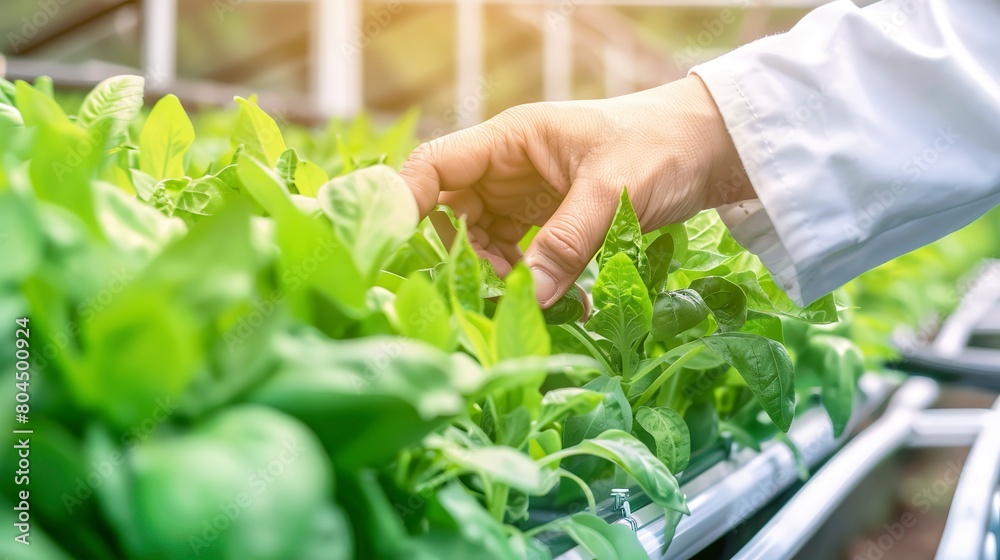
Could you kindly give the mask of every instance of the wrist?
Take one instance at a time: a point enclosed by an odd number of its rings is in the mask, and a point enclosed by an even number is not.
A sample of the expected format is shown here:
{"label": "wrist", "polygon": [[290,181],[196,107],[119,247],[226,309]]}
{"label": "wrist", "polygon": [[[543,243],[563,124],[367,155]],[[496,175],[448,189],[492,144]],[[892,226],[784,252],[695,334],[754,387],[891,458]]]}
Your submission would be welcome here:
{"label": "wrist", "polygon": [[726,127],[725,122],[708,88],[697,75],[692,74],[683,79],[692,101],[692,117],[699,144],[698,151],[704,158],[703,166],[705,179],[702,186],[706,209],[715,208],[724,205],[757,198],[731,136]]}

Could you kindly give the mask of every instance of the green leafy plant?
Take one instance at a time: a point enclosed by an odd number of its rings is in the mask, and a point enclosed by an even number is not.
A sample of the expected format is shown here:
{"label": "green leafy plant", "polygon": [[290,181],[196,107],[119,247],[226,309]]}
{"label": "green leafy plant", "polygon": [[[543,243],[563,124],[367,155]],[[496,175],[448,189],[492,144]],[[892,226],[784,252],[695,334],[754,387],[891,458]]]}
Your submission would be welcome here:
{"label": "green leafy plant", "polygon": [[[0,82],[0,229],[5,265],[0,271],[2,319],[31,318],[33,462],[47,466],[32,473],[33,543],[42,558],[549,558],[540,538],[559,532],[600,558],[637,558],[644,554],[633,534],[596,516],[599,499],[610,485],[636,486],[675,523],[689,511],[677,479],[711,449],[729,450],[733,440],[753,448],[789,429],[795,411],[820,394],[839,435],[849,418],[862,359],[843,331],[832,295],[802,310],[792,303],[755,258],[735,242],[713,212],[643,235],[625,189],[605,245],[585,278],[549,310],[538,309],[530,273],[520,264],[504,279],[478,259],[467,238],[464,219],[441,207],[455,231],[444,236],[420,216],[395,169],[413,146],[414,112],[382,132],[365,117],[315,130],[278,123],[250,99],[236,98],[237,110],[188,116],[177,97],[165,96],[143,116],[141,78],[125,76],[103,82],[73,115],[53,100],[50,83]],[[0,484],[0,501],[8,507],[19,498],[11,479]],[[556,521],[542,524],[532,512],[542,509],[566,514]],[[14,454],[2,455],[2,468],[14,472]],[[8,384],[0,398],[14,400]]]}

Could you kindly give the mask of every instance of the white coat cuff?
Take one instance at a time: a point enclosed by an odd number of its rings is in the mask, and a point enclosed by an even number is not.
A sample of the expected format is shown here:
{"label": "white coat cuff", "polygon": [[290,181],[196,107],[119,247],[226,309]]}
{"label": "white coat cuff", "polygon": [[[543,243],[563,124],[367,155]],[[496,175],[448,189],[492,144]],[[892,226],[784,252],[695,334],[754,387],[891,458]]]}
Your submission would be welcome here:
{"label": "white coat cuff", "polygon": [[[705,82],[719,109],[759,199],[720,207],[718,213],[736,240],[749,251],[756,254],[793,301],[802,306],[826,294],[808,292],[808,282],[803,282],[792,255],[801,255],[810,250],[810,236],[801,233],[810,229],[808,214],[801,211],[796,191],[788,187],[779,165],[769,145],[769,139],[753,105],[742,84],[750,81],[747,75],[753,73],[752,66],[732,54],[695,67],[691,70]],[[782,225],[800,234],[784,236],[776,228],[768,213],[782,216]]]}

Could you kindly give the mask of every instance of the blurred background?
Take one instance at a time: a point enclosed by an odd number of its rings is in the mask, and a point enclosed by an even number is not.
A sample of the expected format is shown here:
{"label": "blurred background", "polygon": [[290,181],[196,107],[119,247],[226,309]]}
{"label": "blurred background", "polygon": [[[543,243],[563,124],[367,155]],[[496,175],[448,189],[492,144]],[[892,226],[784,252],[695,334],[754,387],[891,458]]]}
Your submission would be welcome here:
{"label": "blurred background", "polygon": [[413,106],[421,111],[420,135],[425,138],[479,122],[513,105],[535,101],[612,96],[649,88],[683,76],[694,65],[761,36],[788,29],[821,0],[811,0],[367,0],[7,0],[0,9],[6,77],[12,80],[50,74],[58,88],[77,87],[84,91],[106,77],[132,72],[146,76],[149,96],[175,92],[189,106],[231,105],[233,95],[258,92],[263,108],[296,122],[320,122],[332,116],[351,117],[365,108],[379,121],[389,121]]}

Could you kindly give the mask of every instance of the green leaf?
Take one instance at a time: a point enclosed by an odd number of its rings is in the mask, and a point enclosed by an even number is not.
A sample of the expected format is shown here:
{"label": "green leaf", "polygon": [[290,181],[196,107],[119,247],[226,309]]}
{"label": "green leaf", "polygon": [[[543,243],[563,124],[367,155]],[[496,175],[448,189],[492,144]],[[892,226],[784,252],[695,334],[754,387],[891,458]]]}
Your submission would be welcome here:
{"label": "green leaf", "polygon": [[257,105],[255,101],[236,97],[235,101],[240,105],[240,114],[232,140],[234,146],[243,145],[248,155],[261,161],[269,167],[273,167],[286,148],[282,135],[275,121]]}
{"label": "green leaf", "polygon": [[749,309],[796,318],[815,324],[835,323],[838,319],[836,304],[831,293],[804,308],[798,307],[776,283],[768,273],[760,277],[753,271],[746,270],[726,275],[727,279],[740,286],[747,297]]}
{"label": "green leaf", "polygon": [[0,225],[0,242],[3,248],[4,266],[0,268],[0,286],[9,285],[18,285],[28,277],[44,259],[43,254],[44,242],[42,230],[36,210],[28,199],[11,190],[0,191]]}
{"label": "green leaf", "polygon": [[481,269],[480,274],[481,279],[480,294],[480,298],[484,299],[488,299],[500,297],[506,293],[507,287],[503,279],[499,278],[493,266],[489,260],[481,259],[480,264]]}
{"label": "green leaf", "polygon": [[780,343],[785,345],[785,338],[783,332],[782,322],[780,318],[776,316],[755,311],[748,310],[747,315],[747,320],[741,328],[741,332],[746,332],[767,337]]}
{"label": "green leaf", "polygon": [[602,560],[631,560],[648,559],[649,557],[634,533],[627,527],[623,525],[612,525],[597,516],[585,513],[579,513],[564,518],[553,524],[553,528],[564,532],[591,555],[595,558]]}
{"label": "green leaf", "polygon": [[541,311],[537,302],[531,274],[525,265],[519,264],[506,278],[507,294],[499,301],[494,317],[495,328],[494,335],[494,344],[496,355],[499,360],[529,356],[544,356],[550,353],[550,340]]}
{"label": "green leaf", "polygon": [[[91,181],[102,154],[103,139],[99,135],[89,135],[70,121],[56,121],[39,126],[30,167],[31,182],[39,198],[63,207],[77,215],[97,238],[103,237],[96,215]],[[84,148],[89,148],[85,156],[81,153]],[[41,99],[46,98],[36,93]]]}
{"label": "green leaf", "polygon": [[635,421],[638,425],[650,438],[655,445],[656,456],[662,461],[672,473],[678,473],[684,470],[688,464],[691,453],[691,439],[688,427],[683,418],[675,411],[667,407],[659,407],[655,408],[641,407],[635,415]]}
{"label": "green leaf", "polygon": [[289,148],[280,154],[275,167],[275,172],[284,183],[288,191],[295,194],[300,193],[297,189],[295,180],[297,168],[300,162],[298,154],[294,148]]}
{"label": "green leaf", "polygon": [[568,289],[565,295],[548,308],[543,310],[543,314],[546,324],[551,325],[558,325],[572,323],[586,319],[589,303],[586,299],[587,295],[575,284]]}
{"label": "green leaf", "polygon": [[446,262],[435,269],[435,282],[448,299],[454,311],[458,309],[481,313],[484,307],[483,301],[480,297],[481,275],[481,267],[477,256],[469,241],[464,220],[462,220]]}
{"label": "green leaf", "polygon": [[[332,507],[333,479],[329,462],[313,435],[298,422],[274,410],[255,406],[239,406],[224,411],[180,435],[159,437],[138,445],[128,455],[125,465],[111,474],[127,480],[135,524],[117,529],[124,534],[136,530],[129,556],[180,559],[196,556],[217,560],[234,557],[245,558],[299,558],[303,547],[316,537],[314,521]],[[207,535],[218,535],[212,540],[205,535],[205,522],[233,510],[225,529]]]}
{"label": "green leaf", "polygon": [[[381,165],[357,171],[330,181],[321,188],[317,196],[323,210],[332,222],[335,232],[345,245],[351,248],[356,266],[365,277],[372,279],[393,252],[413,235],[419,220],[419,212],[411,193],[402,178],[390,167]],[[478,289],[478,283],[473,286]]]}
{"label": "green leaf", "polygon": [[[187,309],[174,304],[160,291],[131,283],[129,291],[119,295],[105,308],[86,322],[82,337],[88,349],[84,366],[69,373],[71,386],[79,401],[99,411],[116,426],[134,425],[153,412],[159,399],[177,399],[193,378],[199,358],[199,336],[194,318]],[[135,375],[140,370],[144,375]]]}
{"label": "green leaf", "polygon": [[[511,547],[516,556],[520,560],[552,560],[552,554],[548,547],[538,540],[527,536],[513,527],[508,526],[511,533],[510,540]],[[52,560],[64,560],[61,558],[55,558]]]}
{"label": "green leaf", "polygon": [[107,126],[106,136],[117,143],[128,124],[139,114],[143,105],[144,85],[145,81],[141,76],[123,75],[109,78],[98,84],[85,98],[77,115],[77,124],[87,130],[101,126]]}
{"label": "green leaf", "polygon": [[10,105],[14,105],[16,97],[16,86],[11,82],[0,77],[0,102]]}
{"label": "green leaf", "polygon": [[501,560],[516,558],[513,551],[503,524],[496,522],[471,494],[458,483],[451,483],[438,491],[436,495],[437,502],[449,514],[456,529],[467,542],[481,550],[485,558]]}
{"label": "green leaf", "polygon": [[572,447],[553,454],[543,459],[546,463],[569,456],[586,455],[600,457],[615,463],[634,479],[651,500],[662,507],[688,514],[690,513],[677,481],[664,464],[651,453],[642,442],[622,430],[611,429],[592,439],[586,440]]}
{"label": "green leaf", "polygon": [[835,437],[840,437],[850,421],[856,389],[857,380],[864,371],[864,358],[856,345],[846,338],[832,335],[818,335],[811,338],[807,352],[800,358],[800,362],[811,363],[822,375],[822,402],[831,419]]}
{"label": "green leaf", "polygon": [[191,122],[177,97],[173,95],[167,95],[153,107],[140,135],[139,169],[151,176],[157,181],[170,178],[180,178],[184,176],[184,159],[195,140],[195,133]]}
{"label": "green leaf", "polygon": [[272,343],[278,354],[277,371],[246,398],[287,412],[309,425],[323,443],[335,464],[348,470],[364,465],[386,465],[406,446],[413,445],[467,409],[463,392],[478,385],[485,374],[466,356],[447,354],[428,345],[397,337],[377,336],[347,341],[332,341],[312,330],[293,336],[280,336]]}
{"label": "green leaf", "polygon": [[299,193],[303,195],[316,197],[321,187],[329,181],[329,177],[323,169],[314,163],[304,160],[300,160],[294,171],[294,182]]}
{"label": "green leaf", "polygon": [[601,393],[605,395],[601,403],[593,409],[586,413],[573,415],[567,418],[564,424],[563,435],[563,447],[569,447],[596,436],[610,429],[618,429],[628,432],[632,431],[633,419],[630,405],[621,386],[621,378],[603,375],[583,385],[583,389]]}
{"label": "green leaf", "polygon": [[689,249],[693,251],[709,251],[728,257],[744,254],[745,250],[736,242],[715,210],[707,210],[696,215],[684,223],[687,233]]}
{"label": "green leaf", "polygon": [[455,317],[459,326],[459,339],[463,346],[484,366],[492,366],[498,361],[495,352],[495,347],[492,343],[495,337],[495,325],[489,318],[479,313],[458,308],[453,306]]}
{"label": "green leaf", "polygon": [[456,343],[456,334],[450,323],[450,313],[447,305],[433,285],[423,274],[416,272],[409,276],[399,289],[394,303],[402,334],[415,339],[424,341],[445,351],[453,350]]}
{"label": "green leaf", "polygon": [[712,312],[721,328],[725,330],[736,330],[741,328],[747,320],[747,299],[742,289],[737,285],[724,278],[715,275],[696,279],[691,282],[690,288],[700,294],[704,302]]}
{"label": "green leaf", "polygon": [[537,422],[536,429],[541,429],[569,414],[576,415],[586,414],[593,410],[604,401],[605,393],[576,387],[567,387],[548,391],[542,398],[542,409]]}
{"label": "green leaf", "polygon": [[629,257],[624,254],[617,254],[610,258],[601,270],[594,285],[593,292],[595,315],[586,323],[587,329],[611,340],[622,357],[624,375],[630,375],[633,346],[650,330],[653,310],[645,284]]}
{"label": "green leaf", "polygon": [[684,420],[689,429],[692,452],[696,452],[716,442],[719,434],[719,418],[718,413],[713,403],[706,399],[690,404],[684,414]]}
{"label": "green leaf", "polygon": [[654,294],[664,290],[668,277],[674,253],[674,243],[673,236],[669,233],[665,233],[652,241],[645,251],[646,256],[650,266],[650,281],[648,286],[650,290]]}
{"label": "green leaf", "polygon": [[17,107],[25,125],[29,127],[47,124],[56,126],[71,123],[63,110],[51,97],[46,95],[26,82],[19,80],[16,83],[16,97]]}
{"label": "green leaf", "polygon": [[324,222],[302,214],[294,205],[278,179],[271,171],[252,158],[241,158],[238,167],[239,178],[244,187],[257,202],[276,218],[278,244],[281,249],[281,280],[287,295],[295,297],[305,285],[326,296],[348,314],[358,316],[364,313],[366,308],[366,292],[369,284],[356,267],[350,251]]}
{"label": "green leaf", "polygon": [[711,271],[726,263],[729,259],[729,257],[710,251],[705,251],[689,249],[687,253],[686,258],[681,265],[681,269],[686,270],[702,272]]}
{"label": "green leaf", "polygon": [[709,315],[710,310],[697,292],[693,290],[677,290],[658,294],[654,303],[650,332],[654,340],[666,341],[702,322]]}
{"label": "green leaf", "polygon": [[700,339],[709,349],[739,372],[769,417],[782,431],[787,432],[790,427],[794,412],[794,370],[788,353],[780,343],[762,336],[746,333],[725,333]]}
{"label": "green leaf", "polygon": [[543,468],[526,454],[507,446],[498,445],[473,449],[466,449],[453,445],[442,446],[441,451],[452,466],[466,472],[477,473],[494,483],[502,483],[531,495],[544,495],[552,488],[556,480],[551,471]]}
{"label": "green leaf", "polygon": [[212,216],[221,210],[226,204],[239,198],[239,192],[233,189],[221,180],[213,176],[206,176],[199,179],[190,181],[177,195],[175,202],[176,211],[183,212],[196,216]]}
{"label": "green leaf", "polygon": [[0,129],[21,127],[24,126],[24,121],[18,109],[8,104],[0,103]]}
{"label": "green leaf", "polygon": [[644,285],[648,284],[650,277],[650,269],[646,254],[643,250],[643,238],[640,224],[628,196],[627,188],[623,188],[616,214],[600,251],[598,264],[601,269],[605,268],[610,260],[619,254],[624,254],[635,266]]}

